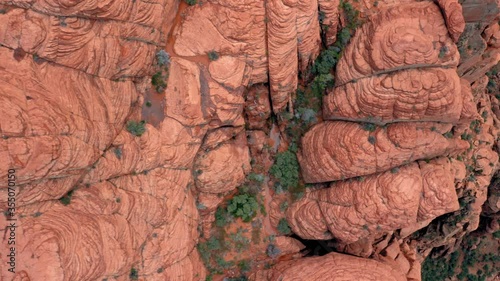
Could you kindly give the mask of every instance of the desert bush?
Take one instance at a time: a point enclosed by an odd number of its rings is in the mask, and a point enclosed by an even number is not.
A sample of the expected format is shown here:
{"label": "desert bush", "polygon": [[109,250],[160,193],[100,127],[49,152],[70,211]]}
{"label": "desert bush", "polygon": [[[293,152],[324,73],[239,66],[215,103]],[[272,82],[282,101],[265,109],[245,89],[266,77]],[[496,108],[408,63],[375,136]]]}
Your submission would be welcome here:
{"label": "desert bush", "polygon": [[219,59],[219,55],[216,51],[212,50],[213,51],[209,51],[207,54],[210,61],[214,61]]}
{"label": "desert bush", "polygon": [[277,154],[276,159],[273,165],[270,170],[270,173],[278,180],[277,184],[279,188],[286,190],[293,188],[297,186],[299,182],[299,164],[296,155],[290,149],[288,150]]}
{"label": "desert bush", "polygon": [[126,127],[127,131],[136,136],[140,136],[145,133],[146,130],[145,125],[145,121],[141,121],[139,122],[131,120],[129,122],[128,120]]}
{"label": "desert bush", "polygon": [[227,208],[228,213],[236,217],[242,218],[243,222],[249,222],[257,213],[259,207],[258,203],[254,197],[247,194],[241,194],[236,196],[231,199]]}
{"label": "desert bush", "polygon": [[280,233],[286,235],[291,234],[291,230],[286,219],[285,218],[281,218],[279,222],[277,228]]}

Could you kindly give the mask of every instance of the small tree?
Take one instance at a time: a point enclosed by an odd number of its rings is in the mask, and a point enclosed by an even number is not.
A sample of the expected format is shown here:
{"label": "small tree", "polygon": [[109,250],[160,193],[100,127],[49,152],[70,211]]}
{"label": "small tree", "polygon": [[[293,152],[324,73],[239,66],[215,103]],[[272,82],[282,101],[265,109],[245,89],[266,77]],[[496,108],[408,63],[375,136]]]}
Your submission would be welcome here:
{"label": "small tree", "polygon": [[126,126],[127,131],[136,136],[141,136],[146,130],[145,125],[145,121],[135,122],[137,121],[129,120]]}
{"label": "small tree", "polygon": [[226,210],[232,215],[236,217],[240,217],[245,222],[249,222],[256,214],[259,206],[258,203],[254,197],[247,194],[242,194],[234,197],[230,202]]}

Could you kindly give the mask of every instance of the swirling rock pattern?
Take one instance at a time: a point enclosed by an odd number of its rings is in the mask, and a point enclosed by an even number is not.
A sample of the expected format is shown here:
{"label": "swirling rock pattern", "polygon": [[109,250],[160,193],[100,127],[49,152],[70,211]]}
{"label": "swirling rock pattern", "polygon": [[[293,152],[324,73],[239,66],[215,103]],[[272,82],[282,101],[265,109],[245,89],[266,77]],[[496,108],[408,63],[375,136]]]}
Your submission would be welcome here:
{"label": "swirling rock pattern", "polygon": [[[156,48],[153,42],[159,42],[161,38],[161,32],[150,32],[156,29],[136,24],[113,22],[75,17],[64,18],[52,15],[46,15],[27,10],[14,8],[9,10],[4,14],[0,14],[0,22],[9,22],[9,24],[0,26],[0,43],[12,49],[19,49],[32,55],[100,77],[115,79],[122,77],[146,76],[150,71],[151,64],[145,64],[144,61],[152,61]],[[121,49],[117,54],[115,49]]]}
{"label": "swirling rock pattern", "polygon": [[236,187],[243,183],[246,175],[250,170],[250,160],[245,132],[242,128],[236,129],[226,128],[222,128],[208,134],[197,158],[193,169],[196,174],[196,184],[197,188],[200,192],[211,193],[224,193],[232,190]]}
{"label": "swirling rock pattern", "polygon": [[328,47],[334,44],[336,40],[337,31],[339,23],[339,10],[338,12],[340,1],[336,0],[318,0],[319,7],[320,11],[320,20],[322,17],[322,23],[324,26],[324,31],[326,42],[325,42]]}
{"label": "swirling rock pattern", "polygon": [[297,12],[296,7],[297,1],[275,0],[267,1],[266,8],[268,15],[268,21],[267,25],[268,33],[269,71],[269,77],[271,89],[271,95],[274,112],[281,111],[285,108],[289,100],[290,93],[295,92],[298,81],[298,63],[297,28],[296,24]]}
{"label": "swirling rock pattern", "polygon": [[336,253],[330,253],[324,256],[304,258],[299,260],[284,262],[279,263],[271,269],[260,271],[250,276],[250,280],[255,281],[301,280],[312,280],[325,281],[329,280],[338,281],[342,280],[351,281],[360,280],[373,281],[377,280],[398,281],[407,280],[404,274],[393,269],[389,266],[383,263],[374,260],[358,258],[353,256]]}
{"label": "swirling rock pattern", "polygon": [[[274,0],[266,2],[249,0],[243,1],[231,1],[211,0],[201,6],[197,6],[187,9],[180,25],[174,32],[175,41],[174,48],[175,53],[184,57],[192,57],[206,54],[211,51],[217,51],[226,61],[231,57],[245,63],[245,78],[242,83],[243,85],[269,82],[270,86],[273,112],[280,112],[284,110],[289,102],[290,96],[297,89],[298,75],[299,71],[305,72],[320,52],[320,29],[318,19],[318,3],[314,1],[290,1]],[[336,9],[332,8],[328,18],[335,18]],[[241,70],[240,66],[232,69]]]}
{"label": "swirling rock pattern", "polygon": [[448,31],[439,9],[436,5],[429,2],[403,4],[389,7],[369,17],[366,23],[359,29],[351,40],[337,66],[336,85],[341,85],[361,78],[403,69],[419,67],[438,67],[442,66],[457,67],[459,59],[459,54],[456,46],[448,35]]}
{"label": "swirling rock pattern", "polygon": [[[86,168],[92,165],[121,130],[131,109],[131,105],[138,95],[132,82],[120,83],[80,73],[76,71],[53,65],[46,62],[37,63],[27,56],[18,62],[14,57],[14,52],[5,48],[0,48],[0,59],[4,66],[0,71],[0,80],[7,86],[0,89],[2,104],[1,113],[4,118],[0,128],[3,138],[0,142],[1,151],[8,155],[0,174],[6,175],[8,166],[17,170],[18,184],[31,183],[41,179],[45,179],[70,177],[84,173]],[[8,183],[1,183],[1,187]]]}
{"label": "swirling rock pattern", "polygon": [[449,33],[454,42],[458,42],[458,40],[465,28],[465,22],[462,10],[462,5],[459,4],[457,0],[438,0],[437,2],[443,12]]}
{"label": "swirling rock pattern", "polygon": [[269,99],[269,88],[264,85],[260,84],[259,85],[255,85],[249,88],[246,94],[246,98],[245,111],[248,123],[250,129],[254,129],[263,128],[267,120],[271,114],[271,105]]}
{"label": "swirling rock pattern", "polygon": [[438,164],[434,161],[428,164],[424,162],[418,164],[414,163],[406,166],[363,178],[333,183],[330,188],[313,191],[309,193],[302,199],[292,205],[287,212],[287,218],[293,231],[303,238],[308,239],[330,239],[334,237],[346,243],[351,243],[368,236],[401,228],[429,218],[434,218],[445,213],[457,210],[459,208],[452,175],[449,168]]}
{"label": "swirling rock pattern", "polygon": [[466,141],[455,139],[448,139],[438,132],[437,127],[431,124],[405,123],[395,123],[387,126],[387,128],[379,127],[370,132],[366,125],[339,121],[329,121],[318,124],[306,133],[302,139],[302,148],[298,155],[303,177],[306,182],[323,182],[347,179],[352,177],[361,176],[384,171],[409,162],[420,159],[425,159],[457,152],[467,149],[469,145]]}
{"label": "swirling rock pattern", "polygon": [[[428,68],[392,72],[372,77],[359,79],[355,82],[345,84],[336,88],[324,98],[324,118],[328,120],[342,119],[347,120],[365,121],[383,124],[391,122],[416,120],[421,121],[435,121],[455,123],[460,119],[463,106],[463,95],[457,94],[461,92],[461,82],[454,69]],[[473,98],[470,92],[463,91],[469,101]],[[472,109],[467,107],[466,111]]]}

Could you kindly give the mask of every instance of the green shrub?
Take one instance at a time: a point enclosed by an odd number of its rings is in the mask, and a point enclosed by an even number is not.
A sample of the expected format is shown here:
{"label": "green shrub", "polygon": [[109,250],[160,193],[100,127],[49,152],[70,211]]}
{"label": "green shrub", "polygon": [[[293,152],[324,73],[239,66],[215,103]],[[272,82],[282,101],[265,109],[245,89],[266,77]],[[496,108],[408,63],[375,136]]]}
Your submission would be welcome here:
{"label": "green shrub", "polygon": [[136,136],[140,136],[145,133],[146,130],[145,125],[145,121],[135,122],[137,121],[130,120],[132,121],[128,121],[126,127],[127,131]]}
{"label": "green shrub", "polygon": [[214,61],[219,59],[219,55],[216,51],[212,50],[213,51],[209,51],[208,54],[207,54],[210,61]]}
{"label": "green shrub", "polygon": [[270,257],[272,258],[276,258],[281,252],[281,250],[273,244],[269,244],[266,250],[266,254]]}
{"label": "green shrub", "polygon": [[362,123],[361,125],[363,130],[370,132],[374,132],[376,130],[377,126],[375,124],[369,123]]}
{"label": "green shrub", "polygon": [[130,280],[138,280],[138,270],[136,270],[133,266],[130,271],[130,272],[129,276]]}
{"label": "green shrub", "polygon": [[241,260],[240,262],[239,260],[238,266],[241,272],[246,272],[250,270],[251,269],[250,262],[247,260]]}
{"label": "green shrub", "polygon": [[113,151],[115,155],[118,159],[121,159],[122,155],[122,149],[120,147],[116,147]]}
{"label": "green shrub", "polygon": [[285,218],[281,218],[279,222],[277,228],[280,233],[286,235],[291,234],[291,230],[286,219]]}
{"label": "green shrub", "polygon": [[166,51],[162,50],[160,50],[160,51],[156,53],[156,57],[158,66],[163,67],[168,67],[168,66],[170,63],[170,56]]}
{"label": "green shrub", "polygon": [[254,196],[250,196],[247,194],[242,194],[236,196],[231,199],[227,208],[228,213],[229,213],[235,217],[243,218],[241,219],[245,222],[249,222],[257,213],[259,206]]}
{"label": "green shrub", "polygon": [[196,4],[197,4],[197,0],[185,0],[185,1],[188,5],[192,6]]}
{"label": "green shrub", "polygon": [[65,204],[65,206],[70,204],[73,192],[75,191],[71,190],[67,193],[67,194],[60,198],[59,200],[64,206]]}
{"label": "green shrub", "polygon": [[158,71],[152,76],[151,81],[152,85],[154,86],[156,91],[159,93],[163,92],[167,86],[167,84],[165,81],[166,78],[161,71]]}
{"label": "green shrub", "polygon": [[299,182],[299,166],[297,158],[295,154],[290,149],[288,150],[277,154],[275,162],[271,168],[270,172],[278,181],[278,186],[285,190],[293,188],[297,186]]}
{"label": "green shrub", "polygon": [[218,207],[215,214],[215,222],[216,226],[220,227],[224,227],[229,221],[228,213],[227,212],[224,208],[220,207]]}

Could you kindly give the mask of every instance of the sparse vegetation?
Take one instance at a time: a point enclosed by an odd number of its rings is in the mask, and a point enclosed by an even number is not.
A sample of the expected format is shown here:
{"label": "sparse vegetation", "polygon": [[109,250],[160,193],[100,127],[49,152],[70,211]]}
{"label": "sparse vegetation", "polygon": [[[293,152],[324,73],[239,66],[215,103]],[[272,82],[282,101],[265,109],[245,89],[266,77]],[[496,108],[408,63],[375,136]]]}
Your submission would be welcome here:
{"label": "sparse vegetation", "polygon": [[113,150],[113,151],[115,155],[118,159],[121,159],[122,155],[122,149],[119,147],[115,147]]}
{"label": "sparse vegetation", "polygon": [[236,217],[242,218],[243,222],[249,222],[257,213],[259,207],[258,203],[254,197],[247,194],[242,194],[236,196],[231,199],[227,208],[228,213]]}
{"label": "sparse vegetation", "polygon": [[287,235],[291,234],[291,230],[286,219],[285,218],[281,218],[279,222],[277,228],[280,234]]}
{"label": "sparse vegetation", "polygon": [[126,127],[127,131],[136,136],[141,136],[145,133],[146,129],[145,125],[145,121],[143,120],[139,122],[131,120],[129,122],[128,120]]}
{"label": "sparse vegetation", "polygon": [[67,194],[60,198],[59,200],[64,206],[65,204],[65,206],[70,204],[71,200],[74,190],[70,190]]}
{"label": "sparse vegetation", "polygon": [[438,56],[441,59],[445,57],[445,56],[448,52],[449,51],[448,46],[442,46],[440,49]]}
{"label": "sparse vegetation", "polygon": [[214,61],[219,59],[219,54],[214,50],[210,51],[207,54],[210,61]]}
{"label": "sparse vegetation", "polygon": [[164,91],[167,86],[167,84],[165,81],[167,77],[164,75],[162,71],[158,71],[152,76],[151,81],[152,85],[154,86],[156,91],[159,93]]}
{"label": "sparse vegetation", "polygon": [[197,0],[185,0],[185,1],[188,5],[192,6],[196,4],[197,4]]}
{"label": "sparse vegetation", "polygon": [[266,250],[266,254],[270,257],[272,258],[276,258],[281,252],[281,250],[273,244],[269,244]]}
{"label": "sparse vegetation", "polygon": [[162,50],[161,50],[156,53],[156,64],[158,71],[152,76],[151,81],[152,84],[155,88],[156,92],[160,93],[164,91],[167,87],[167,82],[166,82],[169,76],[170,56],[166,51]]}
{"label": "sparse vegetation", "polygon": [[299,182],[299,166],[297,158],[294,152],[289,150],[277,154],[275,162],[271,168],[270,172],[274,177],[277,181],[276,186],[277,184],[278,189],[285,190],[292,188],[297,186]]}
{"label": "sparse vegetation", "polygon": [[368,138],[368,142],[373,145],[376,143],[376,140],[375,136],[369,136]]}
{"label": "sparse vegetation", "polygon": [[139,275],[138,271],[138,270],[133,267],[132,267],[130,271],[129,276],[130,280],[138,280],[138,276],[139,278],[138,273]]}
{"label": "sparse vegetation", "polygon": [[377,126],[375,124],[369,123],[361,123],[362,129],[369,132],[374,132],[376,130]]}

